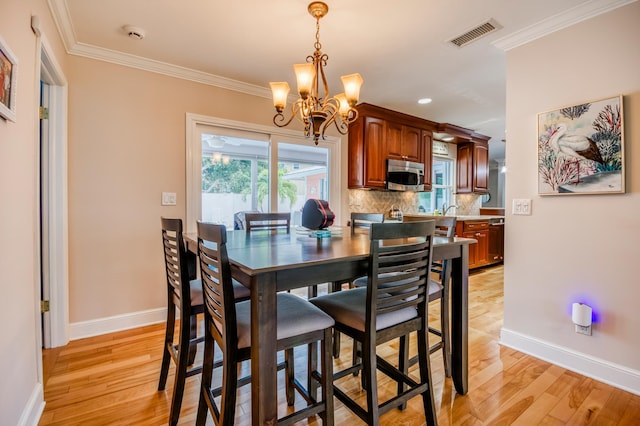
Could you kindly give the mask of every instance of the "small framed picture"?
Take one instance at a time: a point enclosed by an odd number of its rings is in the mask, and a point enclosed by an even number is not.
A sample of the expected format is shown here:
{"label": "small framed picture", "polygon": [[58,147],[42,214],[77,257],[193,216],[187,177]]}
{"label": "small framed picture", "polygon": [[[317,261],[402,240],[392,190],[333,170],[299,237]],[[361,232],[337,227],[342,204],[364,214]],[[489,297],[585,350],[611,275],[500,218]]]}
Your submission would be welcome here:
{"label": "small framed picture", "polygon": [[0,117],[16,122],[16,94],[17,64],[17,60],[13,53],[9,48],[2,37],[0,35]]}
{"label": "small framed picture", "polygon": [[547,112],[538,114],[538,194],[543,195],[600,194],[625,193],[624,148],[623,104],[622,95],[611,98],[573,105]]}

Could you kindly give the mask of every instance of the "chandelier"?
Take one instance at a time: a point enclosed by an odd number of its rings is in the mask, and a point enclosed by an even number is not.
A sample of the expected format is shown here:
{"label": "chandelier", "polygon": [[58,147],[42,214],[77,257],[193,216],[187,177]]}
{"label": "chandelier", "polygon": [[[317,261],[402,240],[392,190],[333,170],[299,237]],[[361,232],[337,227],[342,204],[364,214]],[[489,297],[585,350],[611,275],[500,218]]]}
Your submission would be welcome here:
{"label": "chandelier", "polygon": [[[324,70],[329,56],[321,51],[322,46],[319,39],[320,19],[328,13],[328,6],[322,2],[311,2],[308,7],[308,11],[316,20],[316,40],[314,44],[315,52],[311,55],[307,56],[306,63],[293,65],[296,76],[299,97],[291,106],[291,116],[287,120],[283,113],[285,109],[290,88],[288,82],[270,82],[274,105],[277,112],[273,120],[274,124],[279,127],[284,127],[290,124],[294,117],[301,121],[304,125],[305,138],[313,137],[316,146],[320,138],[324,139],[325,130],[333,124],[338,131],[343,135],[347,134],[348,126],[357,119],[358,113],[355,107],[358,101],[360,89],[363,81],[359,73],[353,74],[340,77],[344,87],[344,92],[332,97],[330,96]],[[322,98],[320,91],[320,80],[324,90]]]}

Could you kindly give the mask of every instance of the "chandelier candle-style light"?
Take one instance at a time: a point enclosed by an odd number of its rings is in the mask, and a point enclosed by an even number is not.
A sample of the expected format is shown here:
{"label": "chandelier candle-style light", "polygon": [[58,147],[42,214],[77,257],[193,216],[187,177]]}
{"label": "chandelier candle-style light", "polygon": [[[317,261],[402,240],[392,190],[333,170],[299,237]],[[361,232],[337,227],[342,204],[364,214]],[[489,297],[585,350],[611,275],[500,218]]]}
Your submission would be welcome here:
{"label": "chandelier candle-style light", "polygon": [[[362,77],[357,73],[340,77],[344,87],[344,92],[332,97],[330,96],[324,70],[329,57],[321,51],[321,44],[319,40],[320,19],[328,13],[328,6],[322,2],[311,2],[308,7],[308,11],[316,20],[316,37],[314,53],[306,58],[307,63],[294,65],[294,71],[296,75],[299,97],[291,106],[292,116],[287,120],[283,114],[287,102],[287,98],[290,88],[288,82],[270,82],[274,105],[277,112],[273,120],[275,125],[279,127],[286,127],[296,116],[305,126],[305,138],[313,137],[316,146],[320,138],[324,138],[325,129],[333,123],[338,131],[343,135],[347,133],[349,125],[357,119],[358,113],[355,107],[358,101],[360,89],[363,82]],[[320,97],[320,78],[324,89],[324,97]]]}

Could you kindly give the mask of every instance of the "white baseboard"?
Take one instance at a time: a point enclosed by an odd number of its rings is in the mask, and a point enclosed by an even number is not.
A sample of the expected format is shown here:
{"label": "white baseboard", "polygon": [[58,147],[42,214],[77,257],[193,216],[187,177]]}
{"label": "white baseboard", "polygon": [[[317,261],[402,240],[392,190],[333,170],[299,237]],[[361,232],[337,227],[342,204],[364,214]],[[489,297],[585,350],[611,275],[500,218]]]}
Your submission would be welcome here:
{"label": "white baseboard", "polygon": [[578,352],[544,341],[503,328],[501,332],[501,344],[524,353],[613,386],[640,396],[640,371],[635,370]]}
{"label": "white baseboard", "polygon": [[130,313],[87,321],[71,323],[69,327],[70,331],[70,340],[74,340],[135,328],[158,323],[166,321],[167,307]]}
{"label": "white baseboard", "polygon": [[18,426],[37,426],[44,409],[45,405],[43,391],[43,387],[41,383],[37,383],[28,401],[18,422]]}

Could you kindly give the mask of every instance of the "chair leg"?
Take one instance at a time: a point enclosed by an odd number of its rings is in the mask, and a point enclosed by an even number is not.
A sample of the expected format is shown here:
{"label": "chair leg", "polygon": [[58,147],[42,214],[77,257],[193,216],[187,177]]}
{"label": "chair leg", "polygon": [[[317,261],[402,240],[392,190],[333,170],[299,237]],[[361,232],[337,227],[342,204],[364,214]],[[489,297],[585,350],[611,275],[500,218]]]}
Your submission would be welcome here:
{"label": "chair leg", "polygon": [[181,323],[180,330],[180,337],[174,384],[171,408],[170,413],[170,425],[176,425],[178,421],[183,397],[186,378],[186,374],[188,365],[190,337],[190,330],[185,327]]}
{"label": "chair leg", "polygon": [[[341,333],[334,329],[333,334],[333,358],[338,359],[340,355],[340,350],[341,346],[340,337]],[[328,290],[330,293],[340,291],[342,286],[343,282],[331,282],[329,286],[328,285]]]}
{"label": "chair leg", "polygon": [[161,391],[165,389],[171,360],[171,354],[169,348],[173,343],[175,323],[175,305],[171,302],[168,307],[167,316],[165,336],[163,348],[163,353],[160,377],[158,387],[158,391]]}
{"label": "chair leg", "polygon": [[427,389],[422,393],[423,405],[427,425],[437,425],[437,415],[433,391],[433,386],[431,374],[430,359],[428,337],[428,328],[425,322],[423,329],[418,331],[418,352],[421,383],[427,383]]}
{"label": "chair leg", "polygon": [[367,425],[372,426],[379,426],[379,414],[377,386],[377,371],[376,348],[375,342],[369,340],[369,338],[365,338],[365,342],[363,342],[362,347],[363,370],[362,373],[363,379],[367,386]]}
{"label": "chair leg", "polygon": [[[409,335],[405,335],[400,337],[399,341],[398,364],[398,370],[402,372],[403,375],[408,375],[408,373]],[[402,393],[406,390],[406,385],[404,381],[398,381],[398,385],[397,392],[399,396]],[[406,402],[398,407],[403,412],[406,408]]]}
{"label": "chair leg", "polygon": [[315,400],[317,400],[317,395],[318,385],[317,381],[313,377],[313,372],[317,371],[318,367],[317,352],[318,347],[316,342],[308,344],[308,352],[307,379],[307,390],[310,396]]}
{"label": "chair leg", "polygon": [[334,426],[334,420],[333,387],[333,366],[331,346],[329,343],[332,335],[331,329],[325,329],[324,338],[321,344],[321,353],[322,395],[322,399],[325,403],[325,412],[322,414],[323,426]]}
{"label": "chair leg", "polygon": [[200,396],[198,407],[196,422],[196,426],[203,426],[205,425],[208,412],[209,396],[209,390],[211,389],[212,375],[214,367],[214,354],[215,352],[213,343],[210,338],[205,337],[204,357],[203,362],[203,367],[201,379]]}
{"label": "chair leg", "polygon": [[[190,316],[190,322],[189,326],[190,334],[190,340],[195,340],[197,337],[197,315],[194,314]],[[189,344],[189,348],[188,365],[192,365],[195,361],[196,354],[197,350],[197,345],[195,342]]]}
{"label": "chair leg", "polygon": [[295,377],[294,362],[294,357],[293,348],[289,348],[284,351],[285,358],[285,362],[286,390],[286,398],[288,406],[293,406],[295,401],[295,392],[294,381]]}

